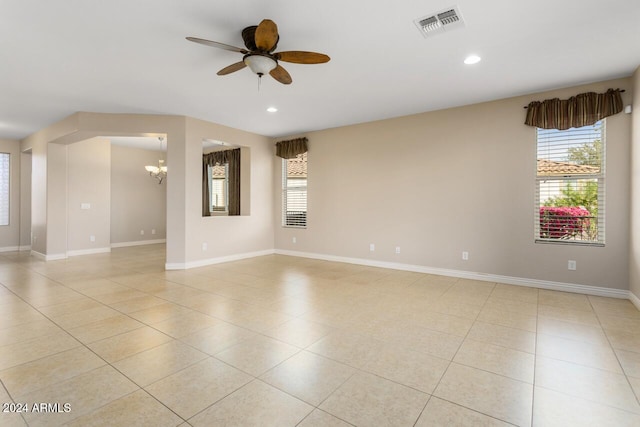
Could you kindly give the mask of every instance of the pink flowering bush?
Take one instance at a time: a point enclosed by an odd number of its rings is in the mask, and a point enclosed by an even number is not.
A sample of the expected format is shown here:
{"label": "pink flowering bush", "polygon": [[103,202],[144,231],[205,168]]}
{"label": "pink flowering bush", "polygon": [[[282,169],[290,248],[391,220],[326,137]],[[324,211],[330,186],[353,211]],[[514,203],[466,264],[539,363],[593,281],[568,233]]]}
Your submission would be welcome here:
{"label": "pink flowering bush", "polygon": [[542,206],[539,211],[540,219],[540,238],[563,239],[569,239],[580,235],[584,232],[588,232],[590,228],[590,212],[584,208],[578,207],[562,207]]}

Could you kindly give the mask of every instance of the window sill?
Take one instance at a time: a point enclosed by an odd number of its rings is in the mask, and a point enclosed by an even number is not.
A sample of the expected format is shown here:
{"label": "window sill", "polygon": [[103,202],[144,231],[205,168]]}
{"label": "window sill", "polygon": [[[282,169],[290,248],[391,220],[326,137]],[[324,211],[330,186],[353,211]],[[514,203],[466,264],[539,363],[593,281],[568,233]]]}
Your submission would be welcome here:
{"label": "window sill", "polygon": [[605,243],[593,242],[583,242],[577,241],[559,240],[555,240],[535,239],[534,243],[539,244],[562,245],[580,246],[595,247],[605,247]]}

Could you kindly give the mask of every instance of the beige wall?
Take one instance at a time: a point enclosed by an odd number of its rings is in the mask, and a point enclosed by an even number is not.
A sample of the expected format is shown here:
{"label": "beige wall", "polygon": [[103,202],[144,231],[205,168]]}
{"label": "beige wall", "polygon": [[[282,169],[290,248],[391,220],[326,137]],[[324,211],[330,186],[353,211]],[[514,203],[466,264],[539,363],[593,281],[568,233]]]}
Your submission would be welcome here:
{"label": "beige wall", "polygon": [[[33,160],[32,227],[35,238],[33,250],[49,257],[59,257],[66,249],[67,192],[66,183],[66,158],[68,145],[98,136],[150,136],[165,135],[167,139],[167,161],[169,172],[166,189],[167,205],[166,213],[167,265],[174,268],[182,268],[217,260],[221,258],[273,250],[273,189],[272,148],[269,138],[211,123],[179,116],[87,113],[81,111],[22,140],[22,150],[32,149]],[[242,179],[249,182],[250,191],[242,194],[243,216],[206,218],[201,217],[201,179],[202,141],[205,137],[226,141],[244,148],[244,162],[250,162],[243,166]],[[208,243],[208,250],[202,251],[202,243]],[[244,215],[248,207],[251,215]]]}
{"label": "beige wall", "polygon": [[[37,239],[33,249],[48,254],[58,254],[60,239],[58,225],[66,222],[66,180],[59,180],[68,151],[64,145],[99,135],[167,134],[170,176],[167,182],[167,265],[185,267],[236,255],[277,249],[540,280],[627,289],[631,274],[633,288],[638,290],[638,255],[628,256],[628,248],[638,244],[638,237],[629,240],[631,115],[620,114],[607,119],[607,243],[605,248],[534,244],[533,239],[533,210],[535,167],[535,130],[523,125],[524,107],[529,101],[555,97],[565,98],[583,91],[603,91],[612,86],[628,90],[623,96],[626,105],[632,98],[632,81],[638,86],[638,72],[633,79],[624,79],[358,125],[309,133],[309,226],[307,230],[283,229],[280,224],[280,162],[275,159],[272,139],[239,130],[185,117],[78,113],[22,141],[22,150],[32,149],[33,166],[32,229]],[[220,139],[245,148],[250,157],[250,166],[243,169],[243,179],[250,181],[250,192],[242,194],[251,208],[250,216],[201,218],[201,150],[203,138]],[[578,271],[567,271],[568,259],[577,260]],[[634,175],[637,182],[639,160],[634,152]],[[470,251],[470,260],[461,261],[461,251]],[[376,243],[376,252],[369,252],[369,243]],[[65,205],[62,217],[57,207]],[[636,187],[633,195],[640,200]],[[393,252],[400,245],[401,254]]]}
{"label": "beige wall", "polygon": [[[630,237],[631,238],[629,255],[630,269],[630,290],[637,299],[640,299],[640,103],[633,104],[632,123],[631,164],[631,185],[630,210],[631,214]],[[633,100],[640,100],[640,66],[635,72],[633,76]]]}
{"label": "beige wall", "polygon": [[[606,247],[582,247],[563,245],[535,244],[533,236],[535,175],[536,170],[535,129],[524,125],[525,107],[530,101],[556,97],[565,98],[587,90],[601,92],[611,87],[625,89],[624,100],[631,99],[631,78],[612,81],[381,121],[309,133],[308,182],[308,227],[305,231],[280,227],[280,192],[277,191],[275,245],[277,249],[539,280],[628,289],[628,261],[630,116],[621,113],[607,119],[607,152]],[[280,161],[274,160],[276,187],[280,186]],[[577,260],[577,271],[567,271],[567,260]],[[471,255],[467,262],[461,259],[462,250]],[[369,252],[369,243],[375,243],[375,252]],[[395,254],[395,246],[401,247],[401,254]]]}
{"label": "beige wall", "polygon": [[[32,251],[46,256],[48,249],[47,241],[49,226],[56,227],[55,223],[48,224],[48,147],[51,142],[55,142],[67,136],[76,134],[78,130],[80,114],[74,114],[57,123],[35,133],[21,141],[21,151],[32,151],[32,169],[31,216]],[[64,236],[65,240],[64,246],[66,249],[66,224],[65,224]],[[61,245],[57,242],[54,249],[58,250]],[[78,137],[78,141],[86,138]]]}
{"label": "beige wall", "polygon": [[186,118],[181,116],[144,115],[126,114],[78,113],[79,119],[79,126],[82,132],[89,133],[94,135],[113,136],[121,135],[128,136],[142,135],[153,136],[165,135],[167,143],[167,164],[172,176],[167,179],[167,217],[166,221],[167,239],[166,258],[168,263],[184,263],[186,259],[186,211],[184,207],[186,202],[185,161],[185,148]]}
{"label": "beige wall", "polygon": [[32,173],[31,216],[31,232],[32,240],[31,247],[32,251],[41,254],[46,254],[47,207],[47,146],[46,142],[39,142],[29,147],[32,149]]}
{"label": "beige wall", "polygon": [[[272,250],[274,246],[273,221],[273,191],[272,146],[269,138],[243,131],[199,120],[188,118],[185,159],[186,165],[186,201],[185,210],[187,230],[186,238],[187,246],[187,264],[194,265],[210,260],[237,255]],[[201,217],[202,143],[203,139],[214,139],[224,141],[242,148],[242,165],[241,176],[243,192],[241,196],[241,216],[223,216]],[[207,251],[202,248],[202,243],[207,243]],[[249,189],[245,184],[249,181]],[[246,208],[250,208],[249,215]]]}
{"label": "beige wall", "polygon": [[62,258],[66,258],[67,246],[67,218],[68,210],[67,163],[67,145],[51,143],[47,145],[46,164],[47,162],[46,191],[46,253],[47,257]]}
{"label": "beige wall", "polygon": [[25,250],[30,249],[31,245],[31,185],[32,163],[32,158],[31,151],[21,152],[20,185],[20,241],[20,249]]}
{"label": "beige wall", "polygon": [[[111,243],[115,244],[164,239],[166,235],[167,181],[159,185],[157,180],[150,177],[144,169],[145,165],[157,165],[160,156],[166,157],[166,154],[156,151],[123,147],[116,145],[111,145]],[[141,229],[146,234],[140,235]],[[156,234],[152,234],[152,230],[156,230]]]}
{"label": "beige wall", "polygon": [[20,141],[0,139],[0,153],[10,153],[10,175],[9,226],[0,226],[0,251],[7,250],[17,250],[20,244],[20,167],[21,163],[20,156]]}
{"label": "beige wall", "polygon": [[[66,224],[62,240],[60,230],[50,230],[60,222],[58,212],[50,212],[49,208],[55,208],[59,204],[49,205],[49,199],[56,200],[59,192],[57,187],[52,194],[48,180],[50,174],[48,168],[54,167],[58,172],[60,159],[55,148],[51,159],[49,147],[53,145],[61,147],[98,136],[152,136],[165,135],[169,143],[167,157],[174,171],[174,178],[167,181],[167,195],[174,202],[167,208],[167,262],[184,263],[186,251],[185,232],[185,204],[184,157],[185,117],[161,115],[111,114],[78,112],[36,133],[21,141],[22,150],[32,149],[33,163],[32,184],[32,229],[34,240],[32,250],[48,257],[57,257],[61,246],[66,248]],[[49,242],[52,237],[55,241]]]}
{"label": "beige wall", "polygon": [[[67,146],[67,160],[68,164],[67,175],[68,200],[67,213],[67,253],[103,250],[110,248],[110,222],[111,202],[110,198],[111,176],[111,148],[109,140],[101,138],[94,138],[89,140],[81,141]],[[87,204],[90,209],[82,209],[81,204]],[[91,241],[90,236],[94,236],[95,240]]]}

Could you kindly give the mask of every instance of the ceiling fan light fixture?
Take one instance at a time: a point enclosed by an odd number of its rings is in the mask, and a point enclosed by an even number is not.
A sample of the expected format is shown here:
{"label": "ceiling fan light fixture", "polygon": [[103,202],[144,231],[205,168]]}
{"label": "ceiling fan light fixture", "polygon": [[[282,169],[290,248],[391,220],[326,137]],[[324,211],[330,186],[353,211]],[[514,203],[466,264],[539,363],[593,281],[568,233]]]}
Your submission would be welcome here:
{"label": "ceiling fan light fixture", "polygon": [[330,61],[330,57],[325,54],[307,51],[295,51],[275,52],[280,38],[276,23],[269,19],[263,19],[259,25],[246,27],[242,31],[242,36],[246,49],[233,46],[218,42],[192,37],[187,37],[188,41],[194,42],[221,49],[237,52],[244,55],[241,61],[232,64],[219,70],[216,74],[220,76],[224,76],[238,71],[248,67],[254,74],[258,75],[258,91],[259,89],[262,75],[268,74],[281,84],[288,85],[292,83],[291,75],[278,62],[287,62],[301,64],[321,64]]}
{"label": "ceiling fan light fixture", "polygon": [[243,60],[246,65],[250,68],[252,72],[260,76],[267,74],[272,70],[276,68],[277,63],[274,59],[270,57],[265,55],[255,54],[246,55]]}

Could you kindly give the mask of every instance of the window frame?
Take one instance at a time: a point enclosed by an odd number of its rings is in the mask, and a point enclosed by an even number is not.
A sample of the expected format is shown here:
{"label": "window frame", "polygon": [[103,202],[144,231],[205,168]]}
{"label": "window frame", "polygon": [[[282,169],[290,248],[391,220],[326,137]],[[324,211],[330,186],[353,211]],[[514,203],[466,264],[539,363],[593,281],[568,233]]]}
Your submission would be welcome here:
{"label": "window frame", "polygon": [[[281,206],[282,210],[281,221],[281,226],[284,228],[289,228],[306,229],[308,226],[308,170],[305,178],[291,178],[291,180],[305,179],[305,186],[291,186],[289,182],[290,180],[288,171],[289,159],[282,158],[282,201]],[[300,220],[292,220],[288,217],[287,212],[289,193],[293,187],[298,191],[304,191],[304,220],[300,223],[296,223]],[[308,167],[308,151],[299,155],[304,157]]]}
{"label": "window frame", "polygon": [[[540,131],[548,131],[548,129],[536,128],[536,161],[535,184],[534,213],[534,242],[541,244],[551,244],[604,247],[606,243],[605,227],[606,173],[606,119],[602,119],[594,124],[582,127],[556,131],[561,132],[579,131],[585,128],[592,128],[599,124],[600,128],[599,138],[593,138],[591,142],[600,140],[601,146],[599,172],[590,174],[580,173],[567,173],[560,175],[541,175],[538,171],[538,161],[547,159],[541,159],[539,153],[541,140]],[[540,208],[545,206],[543,201],[541,204],[541,184],[548,182],[558,182],[561,188],[573,182],[577,183],[586,182],[597,182],[597,214],[593,220],[597,221],[596,240],[583,240],[572,238],[568,239],[558,238],[541,238]],[[566,143],[567,149],[573,144]],[[576,148],[581,146],[575,144]]]}
{"label": "window frame", "polygon": [[[229,214],[229,166],[228,162],[223,164],[217,164],[214,166],[210,166],[208,171],[209,175],[209,183],[210,181],[209,192],[210,204],[209,209],[212,216],[225,216]],[[224,203],[225,202],[223,209],[217,208],[219,209],[214,208],[213,200],[215,199],[214,187],[213,183],[217,180],[223,180]],[[213,167],[220,166],[224,167],[225,174],[225,178],[215,178],[213,175]]]}

